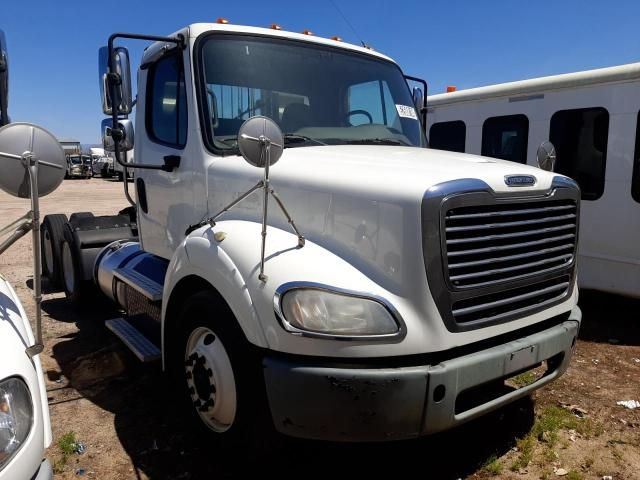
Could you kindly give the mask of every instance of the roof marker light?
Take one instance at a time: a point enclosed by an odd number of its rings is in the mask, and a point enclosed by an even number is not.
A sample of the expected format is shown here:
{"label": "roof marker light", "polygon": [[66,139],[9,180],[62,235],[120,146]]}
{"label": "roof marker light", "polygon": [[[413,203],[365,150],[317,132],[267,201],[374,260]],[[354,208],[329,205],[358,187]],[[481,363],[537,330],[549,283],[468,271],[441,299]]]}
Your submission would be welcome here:
{"label": "roof marker light", "polygon": [[228,24],[229,22],[226,18],[220,17],[218,19],[217,17],[216,23],[221,24]]}
{"label": "roof marker light", "polygon": [[342,40],[342,38],[336,35],[337,36],[332,36],[331,39],[335,41],[341,42]]}
{"label": "roof marker light", "polygon": [[453,85],[449,85],[448,87],[447,85],[446,91],[447,93],[451,93],[456,91],[457,89],[457,87]]}
{"label": "roof marker light", "polygon": [[279,25],[275,23],[272,23],[270,27],[271,29],[276,30],[282,30],[282,27]]}
{"label": "roof marker light", "polygon": [[302,33],[305,35],[313,35],[313,32],[307,29],[305,29]]}

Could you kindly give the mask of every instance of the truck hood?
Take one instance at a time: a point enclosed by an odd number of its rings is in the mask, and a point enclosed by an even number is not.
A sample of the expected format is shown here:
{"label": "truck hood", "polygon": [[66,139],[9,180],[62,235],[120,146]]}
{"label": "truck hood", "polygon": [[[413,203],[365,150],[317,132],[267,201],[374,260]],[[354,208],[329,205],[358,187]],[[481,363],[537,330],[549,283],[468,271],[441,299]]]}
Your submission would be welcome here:
{"label": "truck hood", "polygon": [[550,187],[554,174],[529,166],[508,161],[468,154],[414,147],[367,145],[339,145],[335,146],[300,147],[286,149],[280,161],[270,172],[275,183],[280,178],[292,179],[297,177],[307,183],[321,183],[326,186],[344,182],[351,183],[353,187],[359,188],[363,182],[374,188],[378,187],[386,192],[398,187],[401,191],[412,195],[419,194],[421,200],[423,192],[433,185],[444,182],[464,178],[475,178],[483,180],[496,192],[514,191],[514,187],[507,186],[504,180],[505,175],[534,175],[538,182],[532,187],[517,187],[516,191],[544,190]]}
{"label": "truck hood", "polygon": [[[409,289],[419,288],[416,280],[424,287],[425,278],[422,257],[421,205],[426,191],[435,185],[448,181],[464,179],[480,179],[497,192],[511,192],[544,191],[550,188],[555,174],[525,165],[478,156],[412,147],[348,145],[286,148],[279,162],[271,168],[271,184],[281,198],[304,236],[346,260],[388,290],[405,295]],[[238,157],[212,158],[208,168],[207,183],[209,214],[215,214],[248,189],[262,177],[262,170],[251,166]],[[255,193],[220,218],[261,221],[262,196]],[[506,184],[504,178],[509,175],[534,175],[537,180],[533,187],[513,187]],[[270,202],[269,225],[288,230],[289,226],[275,202]]]}

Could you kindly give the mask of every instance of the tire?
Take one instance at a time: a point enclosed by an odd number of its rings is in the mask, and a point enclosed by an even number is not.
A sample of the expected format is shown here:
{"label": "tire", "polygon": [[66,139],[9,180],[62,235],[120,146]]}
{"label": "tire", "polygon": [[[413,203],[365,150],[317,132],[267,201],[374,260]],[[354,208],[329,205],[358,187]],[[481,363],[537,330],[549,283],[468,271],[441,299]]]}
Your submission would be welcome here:
{"label": "tire", "polygon": [[62,214],[52,214],[45,216],[41,225],[41,249],[42,269],[43,275],[47,277],[51,285],[55,287],[60,287],[61,283],[61,244],[64,238],[64,233],[65,225],[68,221],[66,215]]}
{"label": "tire", "polygon": [[117,175],[118,181],[122,182],[124,177],[122,172],[118,172]]}
{"label": "tire", "polygon": [[103,178],[107,178],[109,176],[108,171],[109,170],[105,167],[103,167],[100,172],[101,177]]}
{"label": "tire", "polygon": [[68,222],[65,227],[64,236],[61,246],[61,285],[65,293],[66,298],[72,302],[75,306],[82,306],[88,303],[88,301],[94,297],[95,289],[92,282],[83,279],[83,273],[82,262],[73,238],[71,226]]}
{"label": "tire", "polygon": [[261,421],[266,418],[267,402],[259,358],[240,330],[233,315],[224,302],[211,292],[203,291],[193,295],[186,300],[179,315],[179,332],[176,343],[169,350],[169,372],[193,425],[204,435],[226,447],[255,444],[255,439],[264,438],[266,433],[274,431],[271,422]]}

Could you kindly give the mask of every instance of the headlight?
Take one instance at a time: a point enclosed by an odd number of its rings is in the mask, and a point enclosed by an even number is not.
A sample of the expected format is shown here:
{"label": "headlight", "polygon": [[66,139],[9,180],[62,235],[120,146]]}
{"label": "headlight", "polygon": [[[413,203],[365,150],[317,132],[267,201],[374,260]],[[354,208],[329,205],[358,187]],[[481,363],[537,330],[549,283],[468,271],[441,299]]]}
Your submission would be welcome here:
{"label": "headlight", "polygon": [[283,321],[283,326],[292,333],[307,334],[318,336],[365,337],[385,337],[397,335],[401,332],[401,326],[391,313],[389,307],[380,300],[346,292],[338,292],[322,287],[301,287],[288,289],[285,284],[276,295],[275,305],[276,311]]}
{"label": "headlight", "polygon": [[27,437],[31,428],[33,417],[33,410],[30,393],[26,384],[22,381],[16,378],[10,378],[0,382],[0,470],[18,450]]}

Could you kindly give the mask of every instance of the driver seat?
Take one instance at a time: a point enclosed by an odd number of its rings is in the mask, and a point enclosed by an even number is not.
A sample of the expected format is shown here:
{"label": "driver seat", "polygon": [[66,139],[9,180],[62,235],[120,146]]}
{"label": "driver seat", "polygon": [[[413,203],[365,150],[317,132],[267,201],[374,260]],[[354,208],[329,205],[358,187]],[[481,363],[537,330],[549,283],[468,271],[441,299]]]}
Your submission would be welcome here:
{"label": "driver seat", "polygon": [[311,124],[311,111],[309,106],[303,103],[298,102],[296,103],[292,103],[286,106],[282,115],[281,125],[283,133],[292,133]]}

